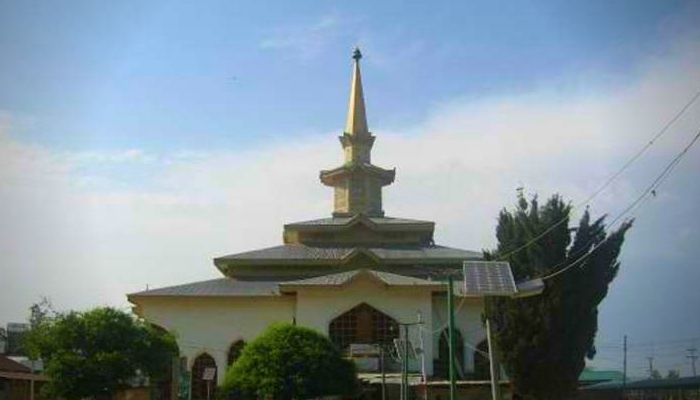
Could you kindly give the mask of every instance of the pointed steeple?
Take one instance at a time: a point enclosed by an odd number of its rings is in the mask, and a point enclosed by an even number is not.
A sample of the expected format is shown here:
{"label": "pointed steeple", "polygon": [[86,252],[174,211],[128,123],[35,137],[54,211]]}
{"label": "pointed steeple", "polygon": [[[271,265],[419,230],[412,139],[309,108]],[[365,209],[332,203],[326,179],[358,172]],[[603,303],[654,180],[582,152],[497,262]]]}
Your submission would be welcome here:
{"label": "pointed steeple", "polygon": [[396,170],[386,170],[371,164],[371,152],[375,138],[368,129],[365,108],[359,62],[362,57],[360,51],[357,47],[353,53],[353,69],[346,127],[340,139],[345,155],[345,161],[342,166],[334,169],[321,171],[320,178],[325,185],[334,187],[335,191],[333,215],[339,217],[361,215],[380,217],[384,215],[382,208],[382,187],[391,184],[394,180]]}
{"label": "pointed steeple", "polygon": [[360,68],[360,60],[362,56],[360,49],[356,47],[352,57],[354,61],[349,102],[346,122],[345,133],[350,135],[365,136],[369,135],[364,99]]}

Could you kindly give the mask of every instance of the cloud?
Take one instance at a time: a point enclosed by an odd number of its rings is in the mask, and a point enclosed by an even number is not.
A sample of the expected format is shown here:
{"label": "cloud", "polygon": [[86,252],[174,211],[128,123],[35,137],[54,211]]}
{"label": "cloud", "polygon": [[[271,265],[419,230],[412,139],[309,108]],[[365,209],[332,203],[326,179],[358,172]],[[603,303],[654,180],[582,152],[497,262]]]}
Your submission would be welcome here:
{"label": "cloud", "polygon": [[[332,195],[318,180],[318,170],[339,165],[342,153],[334,132],[321,133],[282,144],[273,143],[248,152],[193,150],[151,155],[140,150],[68,153],[26,144],[10,136],[13,119],[6,114],[0,121],[0,277],[0,315],[19,320],[30,303],[45,294],[52,298],[59,308],[77,308],[106,303],[126,306],[124,294],[151,286],[175,284],[218,276],[210,260],[213,256],[280,244],[283,223],[330,215]],[[580,83],[566,91],[546,86],[528,93],[472,100],[458,99],[436,106],[425,121],[399,132],[376,128],[377,142],[373,159],[379,166],[398,168],[396,183],[385,189],[385,209],[389,215],[434,220],[438,223],[436,238],[440,243],[477,250],[494,245],[493,232],[498,210],[514,201],[516,186],[544,196],[557,192],[574,202],[582,200],[643,145],[691,97],[700,81],[700,47],[693,42],[678,45],[673,54],[650,59],[629,83],[606,88],[590,87]],[[695,222],[700,215],[695,203],[700,191],[693,173],[700,167],[698,148],[691,152],[659,196],[645,210],[625,250],[633,274],[623,274],[611,298],[613,312],[624,305],[655,272],[655,264],[644,259],[688,260],[700,258],[695,245],[700,238]],[[700,124],[700,104],[696,104],[648,153],[592,204],[594,213],[618,212],[687,140]],[[324,46],[324,31],[335,29],[337,22],[330,18],[290,36],[287,41],[271,39],[263,45],[271,48]],[[138,185],[130,185],[118,174],[126,168],[139,168],[141,179]],[[697,281],[698,273],[688,269],[680,280]],[[660,244],[659,237],[666,233],[675,239]]]}
{"label": "cloud", "polygon": [[314,58],[323,52],[332,41],[336,38],[340,31],[341,27],[340,19],[334,15],[330,14],[324,16],[310,24],[304,25],[297,25],[281,27],[276,29],[261,40],[259,45],[263,49],[288,50],[290,54],[305,60]]}
{"label": "cloud", "polygon": [[140,163],[155,162],[155,156],[147,154],[146,152],[140,149],[128,149],[121,151],[86,151],[67,155],[70,159],[71,162],[81,164],[104,163],[120,163],[135,162]]}

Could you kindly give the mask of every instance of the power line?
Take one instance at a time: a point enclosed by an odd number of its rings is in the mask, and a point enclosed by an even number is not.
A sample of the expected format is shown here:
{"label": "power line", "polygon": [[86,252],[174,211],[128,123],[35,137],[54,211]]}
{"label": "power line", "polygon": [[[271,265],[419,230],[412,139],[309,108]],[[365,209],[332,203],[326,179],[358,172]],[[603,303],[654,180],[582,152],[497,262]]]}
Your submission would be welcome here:
{"label": "power line", "polygon": [[499,261],[504,261],[511,256],[521,251],[540,240],[551,232],[557,227],[567,221],[574,210],[589,203],[602,192],[623,173],[668,131],[671,126],[691,107],[700,96],[700,90],[698,90],[684,106],[635,154],[616,172],[609,177],[604,183],[583,201],[571,207],[566,216],[561,219],[533,238],[515,249],[505,253],[498,258]]}
{"label": "power line", "polygon": [[[655,196],[656,191],[660,186],[665,181],[689,150],[700,138],[700,129],[693,138],[666,166],[662,171],[640,195],[612,220],[609,226],[614,226],[621,218],[630,213],[643,204],[643,200],[647,199],[650,195]],[[589,257],[613,236],[609,235],[598,243],[585,254],[574,261],[562,269],[558,269],[564,262],[559,264],[553,268],[555,271],[539,279],[548,280],[566,272]],[[583,248],[585,249],[596,239],[594,238]]]}

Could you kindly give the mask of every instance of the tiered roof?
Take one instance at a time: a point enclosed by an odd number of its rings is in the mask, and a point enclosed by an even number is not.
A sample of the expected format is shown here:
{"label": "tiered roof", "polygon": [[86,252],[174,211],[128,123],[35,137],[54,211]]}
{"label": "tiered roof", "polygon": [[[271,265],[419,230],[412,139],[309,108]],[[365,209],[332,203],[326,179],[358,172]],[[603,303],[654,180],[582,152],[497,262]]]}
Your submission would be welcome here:
{"label": "tiered roof", "polygon": [[464,260],[481,260],[482,253],[437,245],[434,241],[435,222],[385,216],[382,206],[382,187],[394,182],[395,170],[386,170],[371,164],[371,152],[375,139],[368,128],[360,68],[361,53],[357,48],[353,54],[353,69],[346,125],[340,139],[345,155],[344,165],[320,173],[321,182],[334,188],[334,209],[331,217],[291,223],[284,225],[282,245],[218,257],[214,259],[215,266],[228,278],[206,281],[137,293],[130,296],[238,296],[279,295],[284,287],[298,287],[318,284],[329,285],[349,277],[369,273],[377,279],[395,284],[400,281],[423,282],[422,287],[431,288],[443,285],[432,280],[432,276],[444,276],[444,270],[461,270]]}

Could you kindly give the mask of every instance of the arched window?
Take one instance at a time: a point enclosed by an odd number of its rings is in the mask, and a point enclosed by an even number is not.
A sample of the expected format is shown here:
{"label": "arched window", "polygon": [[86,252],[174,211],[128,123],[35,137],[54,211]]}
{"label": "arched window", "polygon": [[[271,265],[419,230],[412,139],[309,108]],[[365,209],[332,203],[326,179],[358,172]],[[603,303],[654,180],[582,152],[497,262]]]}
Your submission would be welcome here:
{"label": "arched window", "polygon": [[[448,373],[449,369],[449,353],[448,340],[449,334],[447,329],[444,329],[440,336],[439,342],[438,355],[441,365],[440,372]],[[454,349],[457,374],[464,378],[464,344],[461,333],[458,329],[454,329],[455,337],[455,349]]]}
{"label": "arched window", "polygon": [[246,343],[242,340],[238,340],[232,344],[229,348],[227,356],[227,366],[231,366],[239,357]]}
{"label": "arched window", "polygon": [[365,303],[363,303],[332,320],[329,326],[329,335],[333,343],[342,350],[346,350],[350,344],[356,343],[375,344],[382,344],[391,343],[394,339],[399,337],[399,330],[397,322],[392,318],[370,306]]}
{"label": "arched window", "polygon": [[[213,357],[207,353],[203,353],[196,357],[192,366],[191,387],[191,399],[198,400],[207,399],[208,382],[203,379],[206,368],[216,368],[216,363]],[[214,390],[217,384],[217,371],[214,375],[213,379],[209,384],[209,398],[214,398]]]}

